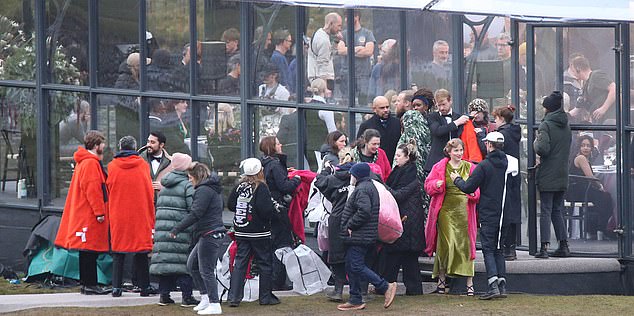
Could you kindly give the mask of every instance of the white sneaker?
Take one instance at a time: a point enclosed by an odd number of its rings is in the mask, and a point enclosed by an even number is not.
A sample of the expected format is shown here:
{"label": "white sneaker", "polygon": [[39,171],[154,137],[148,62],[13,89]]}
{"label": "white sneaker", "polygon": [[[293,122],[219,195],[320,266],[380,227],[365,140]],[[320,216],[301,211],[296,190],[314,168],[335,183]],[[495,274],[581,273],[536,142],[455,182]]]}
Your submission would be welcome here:
{"label": "white sneaker", "polygon": [[205,309],[210,305],[209,301],[201,300],[199,304],[192,309],[195,311],[200,311]]}
{"label": "white sneaker", "polygon": [[205,309],[201,310],[198,311],[198,314],[201,315],[215,315],[222,314],[222,311],[220,303],[210,303]]}

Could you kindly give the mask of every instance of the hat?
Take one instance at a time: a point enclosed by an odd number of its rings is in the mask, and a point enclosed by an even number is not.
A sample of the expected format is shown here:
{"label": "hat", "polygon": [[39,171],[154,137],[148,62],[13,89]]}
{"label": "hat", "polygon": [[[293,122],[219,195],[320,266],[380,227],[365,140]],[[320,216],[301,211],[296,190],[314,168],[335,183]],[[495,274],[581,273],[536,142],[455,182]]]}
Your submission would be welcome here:
{"label": "hat", "polygon": [[240,166],[241,172],[243,176],[250,176],[257,175],[262,169],[262,165],[260,160],[256,158],[250,158],[243,160],[240,164]]}
{"label": "hat", "polygon": [[350,170],[351,175],[358,179],[365,178],[369,176],[370,174],[370,168],[368,164],[366,163],[356,163]]}
{"label": "hat", "polygon": [[174,153],[171,158],[171,162],[170,164],[172,168],[173,169],[179,171],[185,171],[191,168],[192,166],[192,159],[189,155],[181,153]]}
{"label": "hat", "polygon": [[496,143],[504,143],[504,136],[502,133],[498,132],[492,132],[487,134],[483,141],[486,141]]}
{"label": "hat", "polygon": [[548,110],[548,112],[553,112],[561,108],[562,104],[562,99],[563,99],[562,95],[560,91],[553,91],[550,95],[543,100],[542,106]]}
{"label": "hat", "polygon": [[475,98],[477,99],[474,99],[469,103],[468,108],[469,112],[474,112],[472,111],[481,112],[488,112],[489,107],[487,101],[483,100],[485,99]]}

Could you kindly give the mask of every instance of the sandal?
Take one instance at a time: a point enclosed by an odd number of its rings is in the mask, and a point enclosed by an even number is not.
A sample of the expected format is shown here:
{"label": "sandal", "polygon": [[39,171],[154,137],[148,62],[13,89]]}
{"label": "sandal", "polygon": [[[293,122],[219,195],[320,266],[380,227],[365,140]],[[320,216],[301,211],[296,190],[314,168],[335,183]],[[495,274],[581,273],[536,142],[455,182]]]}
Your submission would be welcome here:
{"label": "sandal", "polygon": [[473,285],[471,286],[467,286],[467,296],[474,296],[474,289]]}
{"label": "sandal", "polygon": [[444,280],[438,279],[438,284],[436,290],[433,292],[439,294],[444,294],[448,293],[449,289],[447,286],[446,281]]}

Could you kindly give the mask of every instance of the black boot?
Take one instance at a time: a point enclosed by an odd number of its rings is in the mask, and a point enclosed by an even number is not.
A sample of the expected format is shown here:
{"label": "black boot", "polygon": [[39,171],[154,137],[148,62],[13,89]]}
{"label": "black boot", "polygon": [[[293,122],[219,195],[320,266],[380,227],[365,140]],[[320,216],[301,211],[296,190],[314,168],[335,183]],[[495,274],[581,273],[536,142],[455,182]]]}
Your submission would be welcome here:
{"label": "black boot", "polygon": [[342,302],[343,300],[342,295],[344,284],[343,280],[335,280],[334,289],[331,291],[327,292],[326,297],[331,301],[338,302]]}
{"label": "black boot", "polygon": [[540,250],[535,255],[536,258],[547,259],[549,258],[549,255],[547,251],[548,249],[549,243],[547,242],[543,242],[542,241]]}
{"label": "black boot", "polygon": [[506,282],[505,278],[498,278],[497,284],[500,295],[501,298],[505,298],[507,297]]}
{"label": "black boot", "polygon": [[501,297],[499,289],[497,280],[489,284],[489,290],[478,298],[481,300],[488,300]]}
{"label": "black boot", "polygon": [[516,245],[512,244],[514,245],[506,246],[504,248],[504,257],[506,261],[513,261],[517,259],[516,250]]}
{"label": "black boot", "polygon": [[554,252],[552,256],[555,257],[569,257],[570,255],[570,251],[568,245],[567,240],[562,240],[559,242],[559,246],[558,249]]}

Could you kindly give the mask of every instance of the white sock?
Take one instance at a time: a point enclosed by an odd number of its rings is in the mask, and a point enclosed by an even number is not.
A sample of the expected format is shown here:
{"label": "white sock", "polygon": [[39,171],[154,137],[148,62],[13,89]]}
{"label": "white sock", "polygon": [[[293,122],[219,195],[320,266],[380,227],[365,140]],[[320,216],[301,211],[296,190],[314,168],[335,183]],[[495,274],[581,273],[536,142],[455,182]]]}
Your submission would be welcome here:
{"label": "white sock", "polygon": [[201,295],[201,303],[205,303],[203,304],[205,305],[209,304],[209,296],[207,295]]}

